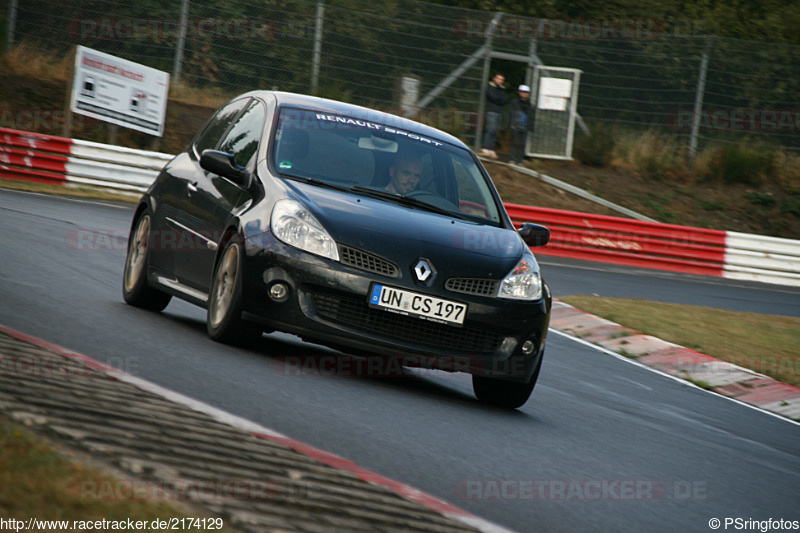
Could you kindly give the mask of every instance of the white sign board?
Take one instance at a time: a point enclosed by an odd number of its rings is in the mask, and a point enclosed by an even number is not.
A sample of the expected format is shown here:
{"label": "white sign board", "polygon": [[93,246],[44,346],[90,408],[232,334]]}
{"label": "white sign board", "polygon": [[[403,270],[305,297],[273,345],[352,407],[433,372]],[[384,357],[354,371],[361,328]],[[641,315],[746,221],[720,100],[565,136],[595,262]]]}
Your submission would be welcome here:
{"label": "white sign board", "polygon": [[538,97],[538,108],[547,110],[566,111],[568,98],[571,96],[572,88],[572,80],[560,78],[548,78],[542,77],[540,83]]}
{"label": "white sign board", "polygon": [[70,107],[72,112],[80,114],[161,137],[163,134],[170,74],[78,45],[76,55],[75,71]]}
{"label": "white sign board", "polygon": [[538,108],[544,110],[567,111],[567,98],[548,96],[540,93],[538,100]]}

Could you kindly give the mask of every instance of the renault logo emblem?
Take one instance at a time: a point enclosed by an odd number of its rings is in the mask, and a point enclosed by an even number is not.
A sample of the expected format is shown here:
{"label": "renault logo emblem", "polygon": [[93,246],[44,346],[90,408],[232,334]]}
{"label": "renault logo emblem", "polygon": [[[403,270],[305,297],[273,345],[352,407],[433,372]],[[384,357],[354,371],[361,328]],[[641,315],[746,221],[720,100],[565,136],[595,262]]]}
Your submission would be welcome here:
{"label": "renault logo emblem", "polygon": [[433,268],[427,260],[423,258],[420,258],[414,267],[414,271],[417,281],[421,283],[425,283],[432,279],[435,272]]}

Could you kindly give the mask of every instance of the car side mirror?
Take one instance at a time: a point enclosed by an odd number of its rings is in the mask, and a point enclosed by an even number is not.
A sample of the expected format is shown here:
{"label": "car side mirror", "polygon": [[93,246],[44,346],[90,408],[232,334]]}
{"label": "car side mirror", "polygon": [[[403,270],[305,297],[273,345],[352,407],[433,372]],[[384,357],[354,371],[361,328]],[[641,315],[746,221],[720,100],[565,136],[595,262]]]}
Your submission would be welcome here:
{"label": "car side mirror", "polygon": [[252,180],[252,174],[246,169],[236,164],[233,155],[223,152],[207,149],[202,152],[200,160],[200,165],[203,169],[228,179],[241,187],[246,189],[250,187]]}
{"label": "car side mirror", "polygon": [[521,227],[519,228],[518,233],[522,238],[525,243],[532,247],[537,247],[546,245],[549,241],[550,236],[550,232],[548,228],[541,225],[530,223],[523,223]]}

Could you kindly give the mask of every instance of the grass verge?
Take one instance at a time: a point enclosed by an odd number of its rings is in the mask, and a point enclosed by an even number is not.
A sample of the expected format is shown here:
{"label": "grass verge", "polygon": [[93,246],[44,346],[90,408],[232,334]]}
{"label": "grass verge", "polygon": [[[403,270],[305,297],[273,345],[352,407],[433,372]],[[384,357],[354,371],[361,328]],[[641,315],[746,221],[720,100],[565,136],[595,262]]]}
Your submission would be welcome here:
{"label": "grass verge", "polygon": [[584,311],[594,314],[648,335],[692,349],[705,354],[752,370],[789,384],[800,386],[800,318],[721,310],[704,307],[619,298],[608,298],[578,295],[571,295],[559,299]]}
{"label": "grass verge", "polygon": [[[19,425],[0,418],[0,517],[26,521],[32,518],[40,520],[66,520],[70,522],[68,530],[95,529],[75,527],[73,521],[144,521],[150,523],[154,520],[164,520],[202,517],[200,513],[188,514],[166,501],[85,497],[86,487],[116,487],[116,480],[98,469],[68,460],[64,453]],[[206,531],[199,528],[186,528],[190,531]],[[99,493],[93,489],[89,493]],[[229,527],[222,531],[232,531]]]}

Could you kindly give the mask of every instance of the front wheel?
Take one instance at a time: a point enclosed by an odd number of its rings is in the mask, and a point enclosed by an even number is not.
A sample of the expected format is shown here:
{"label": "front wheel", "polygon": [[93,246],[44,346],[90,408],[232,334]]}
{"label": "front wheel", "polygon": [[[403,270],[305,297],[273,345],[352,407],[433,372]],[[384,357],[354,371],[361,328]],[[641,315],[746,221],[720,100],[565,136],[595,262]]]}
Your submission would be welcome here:
{"label": "front wheel", "polygon": [[529,398],[536,384],[541,367],[542,361],[541,357],[539,362],[532,376],[526,382],[515,382],[494,378],[472,375],[473,389],[476,396],[480,401],[500,407],[514,409],[522,406]]}
{"label": "front wheel", "polygon": [[149,257],[149,252],[151,217],[146,213],[142,213],[138,219],[134,230],[129,239],[123,277],[123,297],[128,304],[153,311],[161,311],[167,306],[172,296],[159,291],[147,285],[147,268]]}
{"label": "front wheel", "polygon": [[243,294],[242,287],[242,280],[243,248],[239,239],[234,238],[228,242],[223,251],[217,264],[213,277],[207,313],[207,330],[209,335],[213,340],[226,343],[242,342],[256,338],[261,336],[262,330],[258,325],[246,321],[241,318]]}

